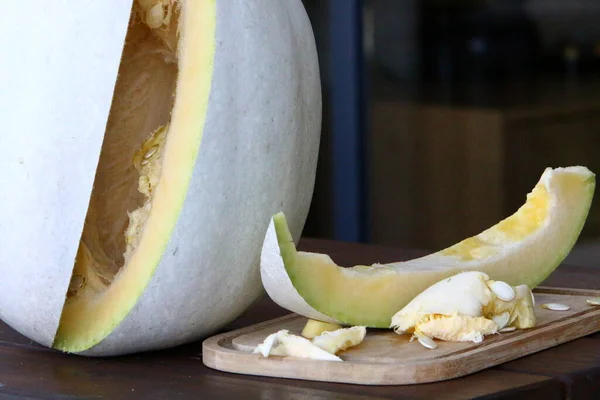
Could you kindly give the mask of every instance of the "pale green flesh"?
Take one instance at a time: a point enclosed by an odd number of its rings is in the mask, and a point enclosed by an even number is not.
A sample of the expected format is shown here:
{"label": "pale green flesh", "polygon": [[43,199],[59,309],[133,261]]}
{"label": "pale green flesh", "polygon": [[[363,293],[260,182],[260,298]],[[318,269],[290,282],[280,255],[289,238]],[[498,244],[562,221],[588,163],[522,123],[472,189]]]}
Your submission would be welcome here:
{"label": "pale green flesh", "polygon": [[[282,257],[289,277],[297,291],[311,307],[345,325],[359,325],[376,328],[389,328],[391,317],[411,299],[432,283],[447,276],[443,273],[459,272],[459,269],[426,273],[417,275],[399,274],[387,268],[383,268],[378,273],[359,273],[349,279],[337,280],[340,268],[327,255],[299,252],[291,241],[284,215],[280,214],[274,217],[274,221]],[[380,286],[372,278],[376,278],[382,274],[388,274],[389,278],[384,286]],[[357,270],[366,267],[358,266],[351,269]]]}
{"label": "pale green flesh", "polygon": [[574,245],[585,222],[593,196],[596,181],[594,177],[586,180],[577,193],[567,192],[563,199],[570,215],[560,224],[562,229],[547,227],[549,238],[532,239],[530,243],[512,252],[499,245],[497,255],[467,262],[456,262],[456,258],[444,255],[442,251],[409,261],[383,265],[377,267],[357,266],[346,268],[336,265],[327,255],[297,251],[289,233],[284,214],[274,215],[274,224],[281,253],[287,274],[298,293],[312,308],[346,325],[362,325],[375,328],[389,328],[392,316],[426,288],[438,281],[465,270],[476,270],[487,273],[492,279],[505,281],[514,286],[525,284],[532,288],[544,281],[566,257]]}

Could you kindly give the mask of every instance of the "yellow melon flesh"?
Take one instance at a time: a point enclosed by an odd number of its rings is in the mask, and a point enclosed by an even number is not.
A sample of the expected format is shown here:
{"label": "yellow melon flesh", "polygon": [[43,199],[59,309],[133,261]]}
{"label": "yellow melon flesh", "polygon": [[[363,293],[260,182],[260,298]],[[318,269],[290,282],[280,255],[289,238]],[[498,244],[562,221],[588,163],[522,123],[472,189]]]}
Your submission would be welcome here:
{"label": "yellow melon flesh", "polygon": [[281,270],[277,261],[270,259],[272,251],[264,251],[261,267],[266,270],[265,277],[287,274],[297,294],[288,291],[280,291],[268,281],[263,282],[271,296],[278,304],[293,304],[297,295],[316,311],[341,324],[388,328],[393,315],[432,284],[462,271],[479,271],[487,273],[491,279],[504,281],[513,286],[524,284],[532,288],[539,284],[558,266],[574,245],[586,219],[595,189],[595,175],[582,166],[546,170],[522,207],[511,216],[477,235],[448,248],[421,258],[389,264],[360,265],[349,268],[339,266],[326,254],[297,252],[286,225],[285,216],[280,213],[272,219],[285,272]]}
{"label": "yellow melon flesh", "polygon": [[418,295],[392,317],[390,326],[398,333],[414,333],[415,337],[424,336],[450,341],[466,341],[481,342],[486,335],[493,334],[506,327],[510,326],[521,329],[533,328],[536,323],[532,292],[527,285],[511,287],[501,282],[490,280],[486,274],[479,271],[467,271],[452,276],[436,283]]}
{"label": "yellow melon flesh", "polygon": [[305,325],[302,331],[301,335],[306,338],[311,339],[315,338],[315,337],[320,335],[325,332],[329,332],[337,330],[343,327],[339,326],[341,325],[325,322],[309,319]]}
{"label": "yellow melon flesh", "polygon": [[212,72],[216,4],[212,1],[193,2],[151,1],[138,0],[134,5],[110,114],[89,207],[71,282],[54,345],[58,349],[71,352],[83,351],[100,342],[119,324],[133,307],[150,279],[159,261],[182,205],[202,136],[202,128],[207,108]]}

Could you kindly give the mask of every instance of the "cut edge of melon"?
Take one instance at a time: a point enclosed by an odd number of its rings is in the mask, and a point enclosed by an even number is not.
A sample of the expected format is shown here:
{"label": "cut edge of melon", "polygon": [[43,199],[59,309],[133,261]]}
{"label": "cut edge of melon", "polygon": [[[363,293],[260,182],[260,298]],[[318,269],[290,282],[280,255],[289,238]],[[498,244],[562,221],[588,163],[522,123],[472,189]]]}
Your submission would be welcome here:
{"label": "cut edge of melon", "polygon": [[[279,212],[272,217],[273,231],[268,231],[264,242],[281,250],[281,263],[274,262],[273,257],[261,260],[261,269],[264,276],[272,280],[264,282],[268,293],[276,303],[298,314],[314,319],[316,312],[326,317],[319,320],[346,325],[362,325],[377,328],[389,328],[391,316],[429,286],[442,279],[466,270],[479,270],[488,274],[492,279],[505,281],[514,286],[525,284],[532,288],[544,281],[566,257],[574,246],[585,223],[593,198],[595,187],[595,175],[586,168],[578,166],[545,170],[536,187],[548,191],[549,215],[543,223],[523,238],[499,247],[501,251],[465,262],[457,255],[443,254],[463,245],[466,241],[483,234],[485,238],[494,237],[493,227],[514,222],[515,215],[531,205],[531,196],[535,189],[529,194],[526,202],[512,215],[477,235],[437,252],[411,260],[387,264],[359,265],[348,268],[340,267],[326,254],[304,252],[298,251],[290,237],[284,213]],[[354,309],[361,309],[361,302],[352,303],[352,295],[341,296],[341,292],[354,294],[367,287],[371,289],[363,300],[377,304],[365,306],[365,313],[371,311],[376,315],[371,319],[364,317],[356,318],[344,312],[353,304]],[[272,281],[284,281],[283,275],[289,279],[291,287],[287,287],[283,290],[268,290],[276,285]],[[278,239],[277,243],[267,239],[270,234]],[[376,311],[386,308],[379,316]]]}
{"label": "cut edge of melon", "polygon": [[[294,287],[289,277],[286,273],[280,273],[285,270],[284,264],[291,262],[295,259],[297,253],[294,241],[291,233],[287,225],[284,214],[281,212],[271,218],[263,244],[261,252],[261,266],[260,271],[262,283],[265,290],[272,300],[281,307],[313,320],[330,323],[337,323],[337,321],[312,308],[300,295]],[[263,265],[268,265],[272,268],[264,268]]]}
{"label": "cut edge of melon", "polygon": [[[168,127],[155,127],[168,130],[166,138],[162,144],[162,163],[155,188],[140,210],[142,221],[136,224],[135,216],[130,216],[129,228],[137,231],[126,233],[128,247],[124,256],[126,261],[107,285],[89,265],[76,264],[71,287],[71,292],[65,300],[60,322],[53,344],[53,348],[70,353],[78,353],[89,349],[102,341],[120,324],[135,306],[154,273],[162,257],[183,205],[201,143],[206,116],[214,66],[216,22],[216,0],[209,0],[200,2],[181,2],[180,18],[177,22],[177,72],[174,102]],[[77,271],[85,274],[78,278]]]}

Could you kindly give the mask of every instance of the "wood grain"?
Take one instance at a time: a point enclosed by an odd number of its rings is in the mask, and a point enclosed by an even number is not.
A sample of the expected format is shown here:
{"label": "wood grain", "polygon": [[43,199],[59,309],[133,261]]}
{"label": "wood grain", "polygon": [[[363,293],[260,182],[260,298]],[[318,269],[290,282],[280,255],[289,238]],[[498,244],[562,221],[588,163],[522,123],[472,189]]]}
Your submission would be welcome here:
{"label": "wood grain", "polygon": [[133,358],[93,359],[66,355],[48,351],[24,351],[23,349],[0,346],[0,373],[1,379],[0,398],[6,393],[18,397],[65,399],[163,399],[167,400],[184,398],[188,399],[277,399],[287,396],[296,398],[335,399],[363,400],[368,397],[348,393],[340,396],[329,391],[307,388],[297,388],[274,383],[267,385],[257,381],[236,379],[232,376],[207,374],[201,362],[196,360],[194,369],[187,368],[186,372],[137,363],[133,364]]}
{"label": "wood grain", "polygon": [[524,372],[556,378],[564,384],[567,399],[600,399],[600,343],[597,339],[583,338],[566,344],[549,349],[543,352],[501,365],[498,369],[515,372]]}
{"label": "wood grain", "polygon": [[[525,194],[538,182],[540,171],[549,166],[583,165],[595,172],[600,171],[600,160],[593,150],[596,146],[600,132],[600,119],[598,115],[598,109],[594,107],[575,111],[563,110],[563,112],[545,116],[531,115],[509,118],[506,122],[505,142],[506,146],[506,168],[504,188],[505,207],[503,211],[507,215],[512,212],[523,203]],[[600,207],[591,207],[586,223],[580,235],[580,240],[600,237]]]}
{"label": "wood grain", "polygon": [[[271,333],[284,329],[299,335],[307,318],[293,314],[238,330],[214,336],[203,343],[203,362],[211,368],[235,373],[299,379],[371,385],[402,385],[442,381],[464,376],[599,331],[600,308],[587,305],[586,299],[592,296],[599,296],[600,292],[587,290],[570,290],[551,288],[540,288],[535,291],[537,324],[535,328],[487,337],[482,344],[439,342],[436,350],[426,350],[416,341],[409,342],[409,335],[398,335],[388,330],[369,329],[366,338],[361,344],[339,354],[344,362],[326,362],[285,357],[263,357],[252,353],[253,349]],[[559,312],[542,309],[540,304],[555,302],[569,305],[571,310]]]}
{"label": "wood grain", "polygon": [[196,357],[189,357],[196,352],[197,346],[186,346],[186,350],[179,352],[180,357],[173,356],[171,351],[166,355],[162,351],[159,357],[152,355],[137,357],[135,361],[131,361],[134,365],[140,363],[161,368],[166,368],[185,374],[204,368],[201,373],[253,382],[268,387],[274,385],[293,388],[289,393],[284,390],[279,391],[281,397],[273,397],[274,400],[282,398],[293,397],[290,393],[305,393],[307,397],[299,396],[299,398],[312,398],[312,391],[320,392],[325,391],[335,393],[334,398],[346,398],[343,396],[362,396],[374,399],[483,399],[491,398],[498,399],[543,398],[548,400],[557,399],[562,399],[560,382],[552,378],[522,373],[492,370],[483,371],[449,381],[422,384],[411,386],[398,386],[394,385],[380,386],[366,386],[349,385],[329,382],[288,379],[282,379],[271,377],[234,374],[207,368],[200,362],[201,354],[198,350]]}
{"label": "wood grain", "polygon": [[369,132],[371,154],[370,161],[371,178],[370,191],[372,241],[386,245],[423,246],[441,248],[473,235],[502,219],[502,187],[503,161],[502,119],[499,112],[484,110],[465,110],[453,107],[420,105],[412,103],[379,101],[372,105],[372,128]]}
{"label": "wood grain", "polygon": [[[502,90],[501,101],[491,100],[499,96],[485,90],[479,102],[468,101],[480,96],[465,87],[464,102],[455,97],[457,89],[445,94],[445,88],[434,86],[431,91],[423,89],[424,98],[407,95],[378,97],[371,105],[369,135],[369,168],[371,176],[369,188],[372,241],[385,245],[439,249],[476,234],[515,212],[523,203],[545,168],[572,165],[585,165],[593,171],[600,169],[600,160],[594,151],[600,129],[599,105],[597,95],[590,94],[574,100],[571,92],[554,84],[552,89],[540,87],[531,89],[536,94],[531,103],[522,101],[530,96],[527,90],[513,88],[514,92]],[[582,239],[599,237],[600,233],[600,208],[593,207],[581,234]],[[554,93],[549,99],[541,93]],[[426,99],[437,94],[441,97]]]}
{"label": "wood grain", "polygon": [[414,229],[424,223],[421,213],[414,211],[420,209],[425,197],[420,187],[421,177],[419,173],[415,173],[420,144],[419,137],[413,133],[419,130],[422,119],[417,107],[410,103],[384,102],[375,102],[370,110],[371,127],[368,131],[369,138],[369,189],[368,193],[370,208],[370,241],[382,244],[401,243],[407,246],[414,246],[426,240],[424,229]]}
{"label": "wood grain", "polygon": [[276,383],[320,390],[332,390],[340,396],[351,394],[372,398],[397,399],[447,400],[464,399],[511,399],[536,399],[553,400],[563,399],[561,383],[556,380],[542,376],[493,370],[486,370],[468,376],[447,381],[406,386],[364,386],[337,384],[313,381],[307,381],[250,376],[241,376],[244,380],[249,379],[259,381],[266,384]]}
{"label": "wood grain", "polygon": [[542,398],[551,400],[560,398],[560,383],[553,378],[503,371],[486,371],[449,382],[426,384],[415,387],[360,387],[320,382],[313,382],[235,375],[209,369],[202,364],[199,342],[169,350],[115,358],[92,359],[58,353],[38,346],[24,343],[15,345],[3,340],[0,344],[0,398],[13,399],[162,399],[261,399],[346,399],[350,400],[401,399],[487,399]]}
{"label": "wood grain", "polygon": [[[39,346],[0,322],[0,398],[13,399],[188,399],[274,399],[462,399],[544,399],[551,400],[565,398],[566,390],[577,395],[571,398],[598,398],[598,385],[600,381],[594,373],[600,364],[595,355],[599,339],[578,340],[548,349],[520,360],[533,360],[522,364],[507,363],[463,377],[447,381],[407,386],[367,386],[233,374],[206,368],[202,362],[202,341],[166,350],[115,358],[86,358],[58,353]],[[343,265],[402,260],[424,255],[427,251],[304,238],[298,243],[301,250],[327,253]],[[547,283],[552,285],[600,289],[600,272],[592,268],[560,266]],[[289,314],[265,296],[236,320],[222,329],[223,333]],[[559,365],[574,365],[571,369],[558,369]],[[512,365],[515,370],[504,370],[506,365]],[[579,343],[563,351],[556,350]]]}

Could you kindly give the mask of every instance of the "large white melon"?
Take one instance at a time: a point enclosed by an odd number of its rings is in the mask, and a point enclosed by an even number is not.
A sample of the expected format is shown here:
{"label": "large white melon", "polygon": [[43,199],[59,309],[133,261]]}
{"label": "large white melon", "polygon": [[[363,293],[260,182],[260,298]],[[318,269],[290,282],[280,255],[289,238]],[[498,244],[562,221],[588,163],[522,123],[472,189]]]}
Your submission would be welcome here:
{"label": "large white melon", "polygon": [[300,237],[313,192],[321,125],[321,87],[315,43],[310,23],[300,0],[118,0],[63,2],[30,1],[6,3],[0,21],[0,50],[4,58],[0,68],[0,115],[2,122],[0,154],[0,317],[17,331],[46,346],[84,355],[115,355],[170,347],[207,336],[239,316],[262,294],[259,263],[262,240],[272,214],[284,209],[293,236]]}

